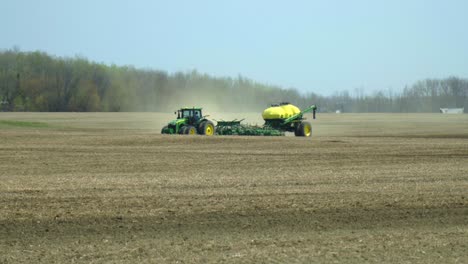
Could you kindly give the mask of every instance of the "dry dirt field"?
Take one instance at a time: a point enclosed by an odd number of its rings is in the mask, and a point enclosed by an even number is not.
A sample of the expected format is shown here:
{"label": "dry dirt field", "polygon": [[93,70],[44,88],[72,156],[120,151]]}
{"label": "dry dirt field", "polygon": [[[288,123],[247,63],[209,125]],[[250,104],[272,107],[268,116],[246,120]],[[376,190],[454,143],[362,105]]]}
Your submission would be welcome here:
{"label": "dry dirt field", "polygon": [[[0,263],[468,263],[468,115],[414,114],[319,114],[313,122],[314,136],[310,138],[282,137],[216,137],[159,135],[160,127],[174,115],[150,113],[0,113]],[[213,118],[246,117],[249,123],[261,122],[257,114],[212,114]]]}

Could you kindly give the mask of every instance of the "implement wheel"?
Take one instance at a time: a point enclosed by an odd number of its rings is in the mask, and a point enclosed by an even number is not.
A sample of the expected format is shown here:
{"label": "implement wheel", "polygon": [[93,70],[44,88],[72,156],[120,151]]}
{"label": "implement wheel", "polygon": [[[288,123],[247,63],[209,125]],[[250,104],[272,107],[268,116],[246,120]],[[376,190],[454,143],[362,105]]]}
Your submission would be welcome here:
{"label": "implement wheel", "polygon": [[215,134],[215,129],[214,124],[210,121],[205,121],[200,124],[201,129],[200,134],[208,136],[211,136]]}
{"label": "implement wheel", "polygon": [[301,130],[300,132],[301,127],[300,129],[301,125],[301,123],[297,125],[294,131],[295,136],[301,136]]}
{"label": "implement wheel", "polygon": [[308,122],[301,122],[298,126],[295,132],[296,137],[297,136],[310,137],[312,134],[312,127],[310,123]]}
{"label": "implement wheel", "polygon": [[194,126],[188,125],[190,126],[185,126],[184,134],[191,135],[196,135],[197,133],[196,128]]}

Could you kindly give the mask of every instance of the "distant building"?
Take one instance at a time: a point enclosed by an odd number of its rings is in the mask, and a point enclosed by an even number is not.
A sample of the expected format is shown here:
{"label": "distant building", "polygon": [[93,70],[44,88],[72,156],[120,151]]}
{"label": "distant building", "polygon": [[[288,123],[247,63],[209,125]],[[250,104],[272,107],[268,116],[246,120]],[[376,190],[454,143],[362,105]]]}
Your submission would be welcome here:
{"label": "distant building", "polygon": [[440,108],[440,112],[444,114],[463,114],[464,112],[464,108]]}
{"label": "distant building", "polygon": [[3,111],[8,111],[9,103],[9,102],[5,100],[1,100],[3,101],[0,101],[0,111],[5,112]]}

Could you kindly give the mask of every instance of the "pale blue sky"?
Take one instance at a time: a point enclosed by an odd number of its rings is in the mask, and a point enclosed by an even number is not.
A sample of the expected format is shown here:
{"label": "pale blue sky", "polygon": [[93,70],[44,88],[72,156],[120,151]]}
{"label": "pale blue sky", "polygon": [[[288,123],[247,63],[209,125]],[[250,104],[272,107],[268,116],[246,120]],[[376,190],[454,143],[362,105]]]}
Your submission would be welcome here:
{"label": "pale blue sky", "polygon": [[199,0],[195,1],[107,0],[0,0],[2,12],[0,19],[0,49],[7,49],[17,45],[23,51],[41,50],[58,56],[69,56],[82,55],[94,61],[120,65],[133,65],[138,68],[149,68],[172,72],[196,69],[201,72],[216,76],[228,76],[235,77],[240,74],[258,81],[328,95],[336,91],[362,89],[369,92],[379,89],[400,91],[405,85],[426,78],[441,78],[451,76],[468,77],[468,1],[458,0],[425,0],[295,1]]}

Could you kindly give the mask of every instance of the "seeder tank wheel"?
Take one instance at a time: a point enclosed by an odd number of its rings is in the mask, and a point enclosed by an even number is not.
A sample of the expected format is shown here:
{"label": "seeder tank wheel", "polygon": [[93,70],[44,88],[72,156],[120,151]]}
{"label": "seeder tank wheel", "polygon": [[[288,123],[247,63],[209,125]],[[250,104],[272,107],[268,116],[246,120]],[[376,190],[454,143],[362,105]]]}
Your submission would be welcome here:
{"label": "seeder tank wheel", "polygon": [[312,134],[312,127],[310,123],[308,122],[302,122],[297,128],[296,132],[295,130],[295,135],[298,136],[310,137]]}

